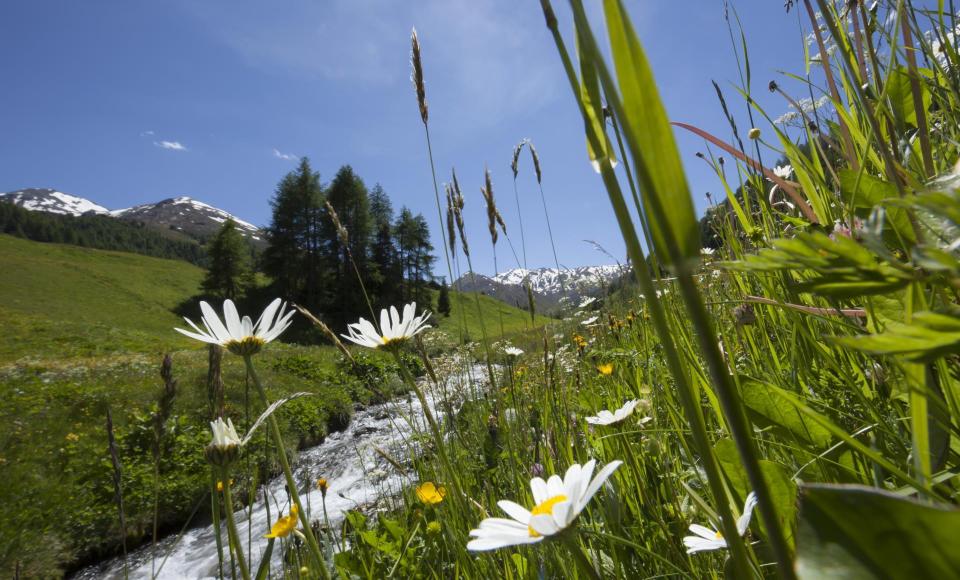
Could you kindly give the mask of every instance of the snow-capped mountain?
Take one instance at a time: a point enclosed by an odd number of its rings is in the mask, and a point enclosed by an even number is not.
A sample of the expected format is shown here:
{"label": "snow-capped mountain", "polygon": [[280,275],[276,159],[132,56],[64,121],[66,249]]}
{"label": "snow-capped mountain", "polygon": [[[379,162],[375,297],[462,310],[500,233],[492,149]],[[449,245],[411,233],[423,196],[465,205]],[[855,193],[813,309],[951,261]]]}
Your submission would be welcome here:
{"label": "snow-capped mountain", "polygon": [[78,216],[91,212],[95,214],[108,214],[110,210],[86,199],[52,189],[29,188],[12,192],[0,193],[0,201],[10,202],[32,211],[40,211],[59,214]]}
{"label": "snow-capped mountain", "polygon": [[171,233],[176,237],[184,237],[202,242],[213,236],[227,219],[233,219],[240,233],[246,237],[255,245],[265,244],[263,232],[257,227],[223,210],[197,200],[184,196],[166,199],[156,203],[139,205],[112,211],[87,199],[51,189],[31,188],[0,194],[0,202],[10,202],[29,210],[77,216],[96,214],[142,223],[164,233]]}
{"label": "snow-capped mountain", "polygon": [[202,240],[212,237],[228,219],[232,219],[236,224],[239,232],[256,243],[263,241],[263,234],[259,228],[221,209],[185,196],[182,196],[163,200],[152,204],[145,204],[123,209],[111,211],[109,215],[126,220],[143,222],[155,227],[164,228],[184,233],[191,237]]}
{"label": "snow-capped mountain", "polygon": [[477,274],[473,279],[469,274],[462,277],[454,284],[455,288],[464,291],[478,291],[513,305],[526,308],[528,301],[525,285],[525,280],[529,282],[538,310],[548,311],[556,307],[564,297],[575,300],[585,297],[599,294],[605,286],[616,280],[626,272],[625,268],[617,265],[601,265],[559,270],[555,268],[523,269],[519,268],[500,273],[492,277]]}

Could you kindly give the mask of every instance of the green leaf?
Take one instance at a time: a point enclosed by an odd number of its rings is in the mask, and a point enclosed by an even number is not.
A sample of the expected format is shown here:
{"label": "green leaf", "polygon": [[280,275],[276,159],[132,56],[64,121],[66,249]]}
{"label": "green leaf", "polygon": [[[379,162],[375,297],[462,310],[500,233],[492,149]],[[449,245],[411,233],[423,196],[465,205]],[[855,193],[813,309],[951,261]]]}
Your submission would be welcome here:
{"label": "green leaf", "polygon": [[770,391],[775,386],[748,379],[741,386],[741,397],[744,404],[751,412],[751,419],[760,426],[772,426],[786,432],[799,440],[807,442],[819,450],[825,449],[832,444],[833,438],[829,431],[811,420],[807,419],[796,409],[782,404],[781,399]]}
{"label": "green leaf", "polygon": [[622,119],[630,146],[645,208],[650,213],[649,220],[653,241],[658,257],[667,265],[673,265],[670,250],[671,246],[681,259],[692,261],[698,259],[700,248],[698,221],[671,126],[658,92],[651,68],[630,20],[620,0],[604,0],[604,7],[612,54],[624,110],[630,113]]}
{"label": "green leaf", "polygon": [[580,98],[587,116],[585,122],[591,125],[585,129],[588,136],[591,132],[591,127],[594,134],[603,138],[598,148],[594,147],[589,138],[587,138],[587,148],[590,161],[598,172],[600,163],[609,163],[614,166],[617,162],[612,145],[605,131],[603,104],[596,68],[592,60],[582,53],[582,43],[578,41],[577,45],[580,68]]}
{"label": "green leaf", "polygon": [[[903,67],[892,69],[887,77],[886,86],[886,91],[895,121],[899,124],[917,127],[917,118],[909,71]],[[921,93],[922,109],[929,112],[932,96],[925,83],[919,82]],[[930,76],[931,72],[929,69],[917,69],[921,76]]]}
{"label": "green leaf", "polygon": [[928,362],[949,354],[960,353],[960,316],[930,312],[915,313],[910,324],[890,322],[883,333],[857,336],[831,337],[831,341],[846,347],[876,355],[904,355],[909,361]]}
{"label": "green leaf", "polygon": [[[838,171],[841,195],[846,202],[855,208],[863,210],[870,210],[889,201],[899,200],[899,193],[895,185],[865,172],[843,168]],[[887,220],[895,230],[895,234],[900,236],[906,242],[913,244],[916,240],[906,210],[899,208],[892,208],[887,211]],[[885,236],[891,242],[897,241],[896,236]]]}
{"label": "green leaf", "polygon": [[891,293],[908,285],[913,279],[911,274],[882,261],[868,249],[855,241],[844,236],[829,237],[819,232],[812,233],[802,232],[793,238],[773,240],[772,247],[742,261],[722,264],[728,268],[746,271],[794,271],[804,276],[798,283],[800,290],[831,297],[842,298]]}
{"label": "green leaf", "polygon": [[885,492],[860,486],[828,485],[803,486],[798,530],[796,571],[799,579],[842,578],[952,578],[960,568],[960,552],[955,547],[960,533],[960,512],[951,506],[923,504]]}
{"label": "green leaf", "polygon": [[[793,544],[793,535],[792,530],[796,512],[796,485],[785,468],[777,463],[760,459],[759,463],[782,528],[785,532],[788,543]],[[718,441],[714,447],[714,453],[732,488],[743,501],[751,490],[746,472],[740,459],[734,442],[729,437]],[[743,506],[736,506],[735,513],[740,513]]]}

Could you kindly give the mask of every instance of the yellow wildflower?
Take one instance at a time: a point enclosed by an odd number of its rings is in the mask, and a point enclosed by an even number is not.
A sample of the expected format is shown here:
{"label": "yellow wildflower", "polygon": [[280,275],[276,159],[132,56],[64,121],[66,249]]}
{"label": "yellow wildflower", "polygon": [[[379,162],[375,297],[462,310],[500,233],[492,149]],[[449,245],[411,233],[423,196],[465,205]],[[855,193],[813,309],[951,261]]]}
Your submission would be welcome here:
{"label": "yellow wildflower", "polygon": [[438,504],[443,501],[446,494],[446,490],[444,486],[437,486],[432,482],[425,482],[416,488],[416,494],[419,500],[425,504],[430,505]]}
{"label": "yellow wildflower", "polygon": [[321,492],[323,497],[325,497],[329,488],[328,481],[324,478],[320,477],[317,482],[317,487]]}
{"label": "yellow wildflower", "polygon": [[[217,491],[222,493],[224,490],[224,486],[222,481],[218,480],[216,484],[216,487]],[[232,488],[233,483],[234,485],[234,480],[230,478],[229,483],[229,484]]]}
{"label": "yellow wildflower", "polygon": [[597,366],[597,370],[600,374],[604,376],[608,376],[612,374],[614,367],[612,363],[604,363]]}
{"label": "yellow wildflower", "polygon": [[67,434],[65,438],[69,441],[74,442],[78,441],[81,437],[75,433],[72,433],[72,432]]}
{"label": "yellow wildflower", "polygon": [[264,536],[267,538],[280,538],[287,537],[290,533],[294,531],[297,526],[298,518],[298,512],[297,507],[295,504],[291,506],[289,515],[284,517],[280,517],[272,527],[270,532]]}

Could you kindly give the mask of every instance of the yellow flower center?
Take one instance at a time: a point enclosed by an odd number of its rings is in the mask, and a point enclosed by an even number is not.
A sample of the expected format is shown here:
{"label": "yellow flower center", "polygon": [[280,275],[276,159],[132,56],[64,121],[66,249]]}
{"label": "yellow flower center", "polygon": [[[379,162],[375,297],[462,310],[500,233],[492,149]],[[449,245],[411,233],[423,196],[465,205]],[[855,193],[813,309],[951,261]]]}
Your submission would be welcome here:
{"label": "yellow flower center", "polygon": [[[566,501],[567,497],[562,494],[560,494],[547,499],[536,505],[531,511],[531,516],[542,515],[548,515],[552,514],[553,507],[558,503]],[[528,532],[531,537],[538,537],[541,535],[528,524]]]}
{"label": "yellow flower center", "polygon": [[718,540],[723,540],[724,538],[723,534],[722,534],[719,530],[715,532],[715,539]]}
{"label": "yellow flower center", "polygon": [[255,336],[248,336],[240,340],[230,340],[224,345],[227,350],[232,353],[240,356],[253,355],[258,353],[265,342],[262,338]]}

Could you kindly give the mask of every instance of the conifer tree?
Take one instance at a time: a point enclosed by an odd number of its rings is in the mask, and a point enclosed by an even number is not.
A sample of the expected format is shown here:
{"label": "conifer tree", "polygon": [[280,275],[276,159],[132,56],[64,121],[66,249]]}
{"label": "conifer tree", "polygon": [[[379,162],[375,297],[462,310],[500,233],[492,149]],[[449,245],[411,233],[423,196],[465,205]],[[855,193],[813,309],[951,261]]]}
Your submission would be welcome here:
{"label": "conifer tree", "polygon": [[357,275],[366,280],[369,273],[369,259],[371,224],[368,192],[362,180],[349,165],[344,165],[338,171],[326,190],[326,200],[337,214],[340,222],[347,232],[348,236],[346,246],[341,239],[330,215],[325,217],[321,225],[324,253],[324,266],[333,276],[331,287],[333,293],[326,305],[326,312],[337,321],[348,321],[358,314],[369,312],[363,288]]}
{"label": "conifer tree", "polygon": [[386,306],[401,300],[399,289],[402,283],[402,276],[397,259],[393,235],[393,226],[394,212],[389,197],[378,183],[370,192],[370,213],[373,231],[371,236],[369,277],[374,301],[381,306]]}
{"label": "conifer tree", "polygon": [[298,301],[309,308],[319,308],[325,301],[325,271],[322,265],[323,239],[321,235],[321,226],[324,197],[319,174],[313,171],[307,158],[303,158],[297,169],[287,174],[279,183],[271,203],[273,211],[271,224],[267,232],[268,246],[262,256],[263,271],[272,278],[275,291],[281,296]]}
{"label": "conifer tree", "polygon": [[451,313],[451,305],[448,286],[443,279],[440,288],[437,301],[437,311],[445,317],[449,317]]}
{"label": "conifer tree", "polygon": [[227,219],[208,246],[209,267],[202,283],[202,288],[206,293],[227,299],[236,299],[242,296],[250,283],[249,247],[238,230],[235,223],[232,219]]}

